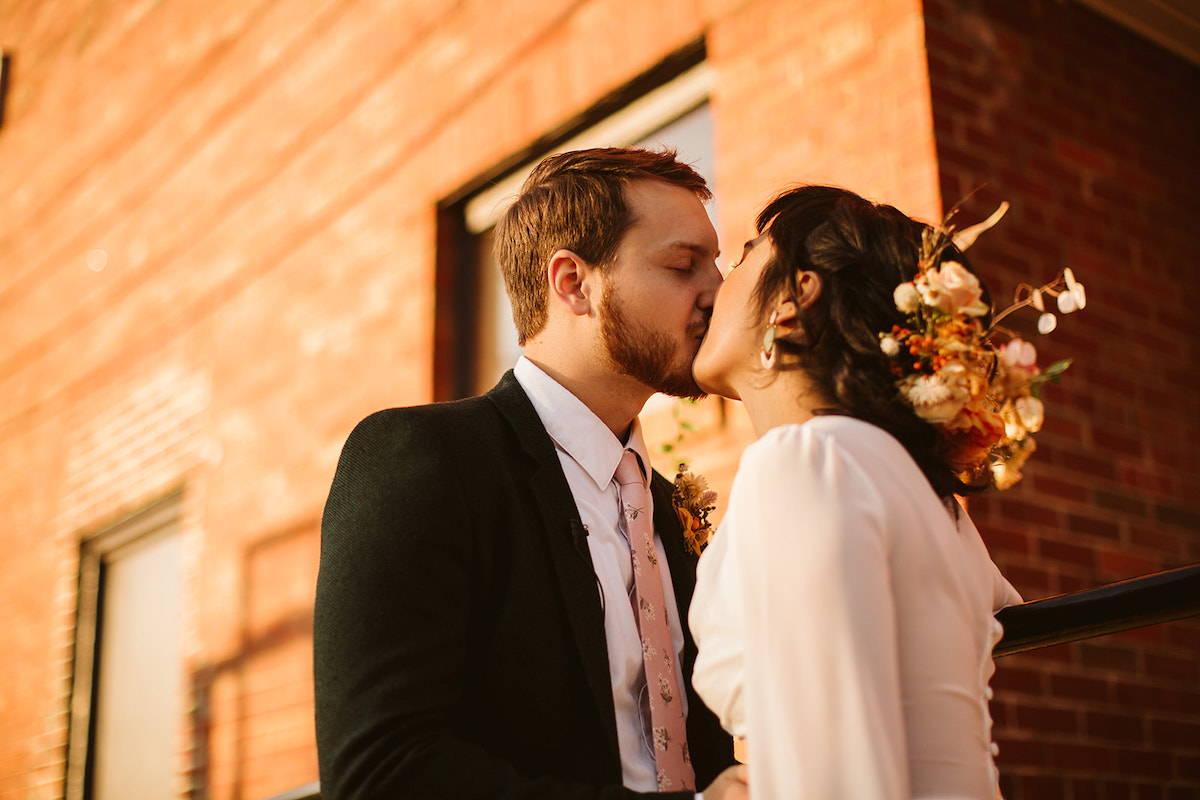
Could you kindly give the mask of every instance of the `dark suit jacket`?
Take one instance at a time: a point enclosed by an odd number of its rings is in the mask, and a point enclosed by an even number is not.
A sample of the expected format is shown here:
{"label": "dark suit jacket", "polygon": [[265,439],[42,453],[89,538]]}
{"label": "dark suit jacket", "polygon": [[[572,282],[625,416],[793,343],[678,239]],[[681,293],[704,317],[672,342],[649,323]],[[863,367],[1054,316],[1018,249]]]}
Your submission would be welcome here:
{"label": "dark suit jacket", "polygon": [[[637,794],[623,787],[601,605],[584,531],[553,444],[511,371],[484,397],[377,413],[360,422],[345,445],[324,513],[314,632],[316,724],[322,794],[328,800],[443,798],[457,800],[512,798],[629,798]],[[688,683],[690,747],[700,789],[733,762],[731,741],[690,686],[696,648],[685,623],[684,675]],[[685,620],[694,584],[695,557],[687,553],[670,499],[671,482],[654,474],[655,525],[664,545],[679,608]]]}

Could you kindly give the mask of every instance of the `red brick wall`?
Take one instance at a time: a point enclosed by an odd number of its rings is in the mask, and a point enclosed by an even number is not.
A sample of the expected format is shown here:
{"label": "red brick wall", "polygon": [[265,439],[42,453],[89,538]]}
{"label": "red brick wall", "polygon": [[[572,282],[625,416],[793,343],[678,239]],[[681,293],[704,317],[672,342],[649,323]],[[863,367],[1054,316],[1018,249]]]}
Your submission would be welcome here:
{"label": "red brick wall", "polygon": [[[1200,286],[1194,188],[1200,183],[1199,69],[1077,4],[1026,0],[932,0],[926,4],[934,117],[943,196],[948,205],[983,186],[965,205],[967,219],[976,219],[1006,198],[1013,206],[1005,222],[982,238],[971,256],[1001,301],[1021,282],[1041,284],[1069,265],[1088,289],[1088,309],[1060,320],[1058,331],[1038,342],[1043,364],[1068,355],[1076,360],[1061,384],[1048,392],[1048,421],[1024,482],[1006,494],[972,501],[972,512],[1001,567],[1028,600],[1200,561],[1200,325],[1194,290]],[[1041,798],[1190,798],[1200,795],[1200,623],[1191,620],[1010,657],[998,662],[994,708],[1004,789],[1009,800]]]}
{"label": "red brick wall", "polygon": [[[308,640],[320,510],[340,446],[355,421],[376,408],[427,401],[432,395],[437,204],[689,43],[708,36],[725,236],[740,241],[766,195],[791,179],[839,180],[930,212],[938,203],[917,2],[874,3],[596,0],[449,5],[375,0],[182,0],[160,5],[65,0],[8,5],[0,42],[13,56],[11,90],[0,145],[6,188],[0,203],[0,507],[5,513],[0,590],[7,656],[0,665],[0,797],[51,798],[62,791],[79,541],[177,489],[183,494],[189,605],[183,662],[191,707],[180,727],[179,782],[197,796],[258,798],[316,779]],[[686,442],[685,453],[726,487],[748,428],[738,419]],[[851,100],[890,78],[903,82],[903,96],[865,105]],[[885,151],[867,145],[898,130],[911,135]],[[675,435],[669,415],[652,421],[663,440]],[[826,104],[838,105],[838,135],[827,129]],[[873,44],[887,40],[887,60],[875,57]]]}
{"label": "red brick wall", "polygon": [[[62,0],[6,5],[0,42],[13,56],[10,97],[0,138],[0,499],[0,609],[7,657],[0,662],[0,798],[57,798],[63,774],[79,539],[181,489],[190,604],[183,661],[192,707],[180,726],[179,783],[197,797],[257,799],[315,779],[309,638],[320,510],[341,444],[355,421],[376,408],[427,401],[432,395],[438,204],[701,36],[708,46],[724,249],[735,253],[765,197],[794,180],[838,182],[928,218],[940,213],[939,189],[956,198],[993,166],[999,173],[971,210],[1003,195],[1014,202],[1014,219],[979,245],[981,266],[1042,275],[1069,261],[1092,290],[1093,307],[1050,340],[1081,359],[1053,404],[1039,464],[1012,498],[977,506],[1001,562],[1031,597],[1197,559],[1186,475],[1196,440],[1194,400],[1168,392],[1196,375],[1183,294],[1158,287],[1188,268],[1180,191],[1190,173],[1156,165],[1196,135],[1153,106],[1147,85],[1125,91],[1149,110],[1125,115],[1112,146],[1091,141],[1093,125],[1063,135],[1038,128],[1049,109],[992,132],[995,153],[979,151],[978,87],[1004,75],[1006,96],[1024,97],[1037,41],[1024,39],[1027,19],[987,21],[1003,3],[964,16],[960,5],[930,5],[927,21],[935,38],[963,25],[975,36],[999,28],[1016,53],[939,45],[931,104],[924,50],[926,16],[918,0],[667,0],[564,0],[445,4],[406,0],[174,0],[170,3]],[[1087,714],[1132,714],[1148,736],[1175,736],[1191,718],[1167,712],[1190,697],[1186,677],[1149,678],[1154,669],[1194,675],[1195,627],[1174,626],[1041,656],[1008,659],[1001,667],[1002,764],[1026,781],[1019,742],[1058,737],[1055,716],[1027,721],[1028,710],[1059,709],[1043,696],[1053,680],[1106,698],[1070,712],[1080,728],[1097,724]],[[1073,61],[1112,59],[1124,48],[1150,63],[1182,106],[1195,71],[1073,7],[1053,5],[1042,13],[1089,21],[1075,36]],[[683,453],[724,492],[749,429],[735,404],[723,429],[714,404],[691,411],[706,428],[685,438]],[[1102,80],[1062,80],[1051,100],[1075,90],[1084,106],[1142,71]],[[1115,273],[1132,262],[1147,278],[1133,294]],[[659,440],[675,435],[669,413],[648,421]],[[1010,151],[1027,138],[1032,178]],[[1044,202],[1030,186],[1051,186],[1059,205]],[[1118,352],[1149,376],[1116,368]],[[94,250],[107,254],[102,270],[88,268]],[[1153,702],[1125,705],[1130,692]]]}

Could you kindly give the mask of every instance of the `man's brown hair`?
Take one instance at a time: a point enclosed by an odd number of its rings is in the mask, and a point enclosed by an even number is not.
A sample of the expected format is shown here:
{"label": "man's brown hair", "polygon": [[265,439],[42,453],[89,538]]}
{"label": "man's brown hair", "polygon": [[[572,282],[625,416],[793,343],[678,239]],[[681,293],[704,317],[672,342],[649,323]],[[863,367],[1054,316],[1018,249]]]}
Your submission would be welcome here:
{"label": "man's brown hair", "polygon": [[675,150],[652,151],[640,148],[602,148],[554,154],[538,164],[525,182],[515,202],[502,214],[495,229],[494,254],[502,272],[521,346],[544,328],[548,315],[548,284],[545,270],[550,256],[559,249],[568,249],[599,269],[610,264],[623,234],[634,221],[625,200],[624,188],[632,179],[656,179],[691,190],[704,202],[713,197],[703,178],[690,166],[679,161]]}

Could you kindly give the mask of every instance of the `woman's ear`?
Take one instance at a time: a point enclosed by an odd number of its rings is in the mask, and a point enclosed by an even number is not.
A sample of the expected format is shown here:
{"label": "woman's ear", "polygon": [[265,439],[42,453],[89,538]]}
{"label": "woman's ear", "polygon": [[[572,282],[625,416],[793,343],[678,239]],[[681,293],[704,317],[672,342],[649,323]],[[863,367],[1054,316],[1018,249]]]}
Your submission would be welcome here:
{"label": "woman's ear", "polygon": [[798,273],[795,298],[792,298],[782,291],[771,309],[771,315],[776,325],[789,331],[795,331],[802,326],[801,316],[820,298],[823,284],[821,277],[813,270]]}
{"label": "woman's ear", "polygon": [[549,283],[549,297],[552,305],[561,304],[573,314],[581,316],[589,314],[592,310],[591,293],[592,270],[589,264],[571,250],[559,249],[552,254],[547,265],[547,275]]}
{"label": "woman's ear", "polygon": [[796,303],[789,299],[785,299],[782,295],[777,302],[771,307],[771,311],[769,315],[769,319],[773,320],[773,324],[789,329],[796,327],[799,310]]}
{"label": "woman's ear", "polygon": [[803,309],[808,309],[815,303],[820,296],[823,288],[823,283],[820,275],[813,271],[803,271],[797,275],[797,294],[796,299]]}

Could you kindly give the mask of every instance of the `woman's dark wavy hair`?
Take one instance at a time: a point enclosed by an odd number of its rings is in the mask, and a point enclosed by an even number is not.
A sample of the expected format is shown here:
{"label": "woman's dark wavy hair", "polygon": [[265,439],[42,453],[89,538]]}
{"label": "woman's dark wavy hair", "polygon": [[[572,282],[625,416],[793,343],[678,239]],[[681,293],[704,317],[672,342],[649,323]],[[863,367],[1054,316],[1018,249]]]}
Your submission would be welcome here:
{"label": "woman's dark wavy hair", "polygon": [[[767,232],[774,248],[774,257],[764,268],[753,297],[758,311],[764,318],[773,300],[782,292],[796,299],[798,274],[809,270],[820,276],[823,290],[815,303],[801,311],[798,333],[775,339],[782,355],[792,355],[797,363],[837,405],[817,413],[850,415],[885,429],[905,447],[940,498],[978,490],[960,480],[941,454],[938,428],[919,417],[900,397],[888,358],[881,352],[879,334],[908,322],[893,300],[895,287],[916,277],[923,232],[930,226],[911,219],[892,206],[873,203],[852,192],[830,186],[801,186],[781,193],[764,208],[757,218],[758,233]],[[964,255],[951,244],[942,252],[939,261],[957,261],[971,269]],[[983,300],[990,306],[985,287]],[[981,321],[989,326],[990,315]]]}

